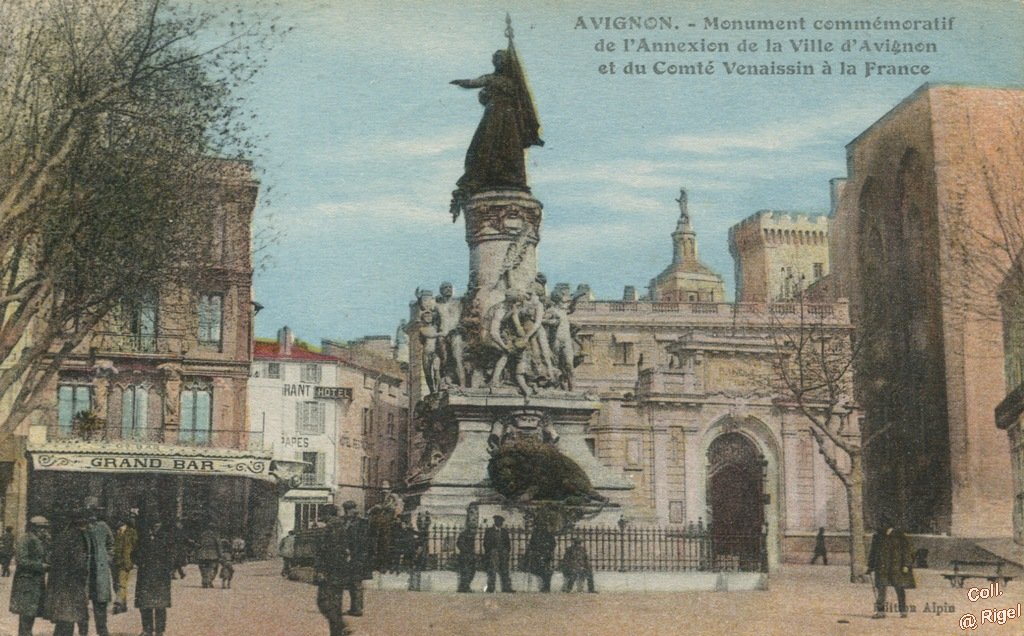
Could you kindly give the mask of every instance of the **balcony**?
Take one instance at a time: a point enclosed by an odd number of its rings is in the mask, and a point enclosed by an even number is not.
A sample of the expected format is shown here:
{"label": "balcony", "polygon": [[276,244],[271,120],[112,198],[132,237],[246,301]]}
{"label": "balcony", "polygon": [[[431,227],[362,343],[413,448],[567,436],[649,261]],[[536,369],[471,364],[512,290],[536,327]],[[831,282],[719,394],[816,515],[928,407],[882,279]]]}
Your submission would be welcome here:
{"label": "balcony", "polygon": [[137,354],[159,356],[182,356],[189,352],[188,341],[182,333],[173,333],[145,335],[117,332],[96,332],[90,342],[90,347],[97,352],[109,354]]}
{"label": "balcony", "polygon": [[177,446],[223,448],[242,450],[263,450],[263,433],[228,429],[195,430],[155,427],[126,430],[119,426],[110,426],[91,431],[83,431],[57,425],[47,426],[47,441],[82,441],[120,443],[131,442],[147,444],[165,444]]}

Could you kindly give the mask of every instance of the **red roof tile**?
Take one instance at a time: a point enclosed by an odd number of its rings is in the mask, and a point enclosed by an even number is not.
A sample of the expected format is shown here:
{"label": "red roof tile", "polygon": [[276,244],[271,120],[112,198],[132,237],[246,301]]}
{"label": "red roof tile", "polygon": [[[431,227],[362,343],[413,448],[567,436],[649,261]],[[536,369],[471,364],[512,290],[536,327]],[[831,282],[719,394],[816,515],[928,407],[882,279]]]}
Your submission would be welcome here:
{"label": "red roof tile", "polygon": [[254,359],[271,360],[302,360],[332,362],[337,362],[339,359],[337,357],[325,355],[308,349],[303,345],[299,343],[292,343],[290,355],[285,355],[280,351],[279,344],[276,340],[271,341],[267,340],[256,340],[254,350]]}

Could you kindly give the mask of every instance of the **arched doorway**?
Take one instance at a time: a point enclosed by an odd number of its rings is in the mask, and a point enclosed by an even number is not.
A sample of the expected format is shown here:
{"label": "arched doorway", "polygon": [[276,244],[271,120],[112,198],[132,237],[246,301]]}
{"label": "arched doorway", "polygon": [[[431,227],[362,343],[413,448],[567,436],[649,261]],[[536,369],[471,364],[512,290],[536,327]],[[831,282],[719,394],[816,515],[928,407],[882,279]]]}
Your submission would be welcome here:
{"label": "arched doorway", "polygon": [[762,535],[765,524],[764,498],[765,460],[755,444],[748,437],[736,432],[729,432],[719,436],[712,441],[707,451],[708,465],[707,501],[711,514],[711,537],[714,543],[716,558],[732,559],[740,568],[747,569],[762,562]]}

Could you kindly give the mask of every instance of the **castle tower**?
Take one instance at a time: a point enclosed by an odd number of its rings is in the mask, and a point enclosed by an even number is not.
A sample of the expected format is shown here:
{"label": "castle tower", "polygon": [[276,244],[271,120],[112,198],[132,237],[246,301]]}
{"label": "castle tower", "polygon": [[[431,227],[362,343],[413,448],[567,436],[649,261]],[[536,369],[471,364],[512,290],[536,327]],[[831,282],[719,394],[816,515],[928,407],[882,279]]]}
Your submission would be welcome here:
{"label": "castle tower", "polygon": [[789,300],[802,289],[806,289],[829,273],[828,217],[824,216],[762,210],[731,227],[728,234],[729,248],[735,264],[736,302],[771,302]]}
{"label": "castle tower", "polygon": [[652,300],[663,302],[724,302],[724,283],[719,275],[699,261],[698,256],[696,233],[692,227],[690,214],[688,208],[688,197],[685,189],[681,189],[678,201],[680,213],[676,228],[672,234],[673,246],[673,257],[671,265],[651,281],[650,286]]}

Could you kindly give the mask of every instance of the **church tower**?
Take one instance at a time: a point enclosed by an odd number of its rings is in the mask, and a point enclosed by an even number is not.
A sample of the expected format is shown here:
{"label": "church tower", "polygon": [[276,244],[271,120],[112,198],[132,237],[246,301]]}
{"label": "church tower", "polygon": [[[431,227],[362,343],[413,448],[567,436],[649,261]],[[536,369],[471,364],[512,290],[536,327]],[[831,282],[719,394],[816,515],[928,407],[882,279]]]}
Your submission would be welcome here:
{"label": "church tower", "polygon": [[724,283],[719,275],[699,261],[698,256],[696,233],[692,227],[686,189],[680,189],[680,197],[676,200],[679,205],[680,215],[675,230],[672,234],[673,244],[673,257],[671,265],[651,281],[650,286],[651,299],[660,302],[724,302]]}

